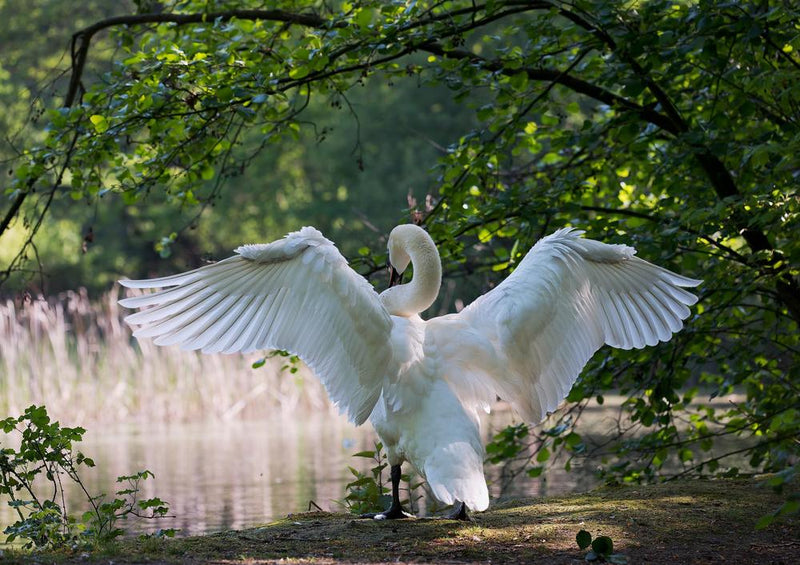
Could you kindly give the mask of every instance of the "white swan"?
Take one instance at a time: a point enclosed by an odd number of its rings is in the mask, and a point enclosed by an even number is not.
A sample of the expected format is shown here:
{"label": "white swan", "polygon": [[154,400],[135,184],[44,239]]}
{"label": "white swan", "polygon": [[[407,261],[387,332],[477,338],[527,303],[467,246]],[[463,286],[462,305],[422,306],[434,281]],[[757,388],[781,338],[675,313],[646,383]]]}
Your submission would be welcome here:
{"label": "white swan", "polygon": [[330,396],[356,425],[369,418],[387,449],[393,488],[393,506],[376,518],[403,517],[398,494],[401,463],[408,460],[427,481],[434,495],[444,503],[457,504],[454,516],[466,518],[466,508],[483,511],[490,501],[483,473],[484,452],[479,431],[478,408],[487,407],[498,396],[508,401],[523,419],[536,424],[558,406],[593,353],[604,344],[626,349],[657,344],[679,331],[697,297],[681,288],[701,283],[634,257],[634,248],[583,239],[580,231],[564,228],[539,241],[506,280],[460,312],[424,321],[418,316],[435,301],[441,284],[441,264],[436,246],[425,230],[413,225],[400,225],[391,232],[388,245],[393,275],[414,264],[412,282],[391,287],[378,295],[370,284],[349,267],[334,245],[315,229],[307,226],[274,243],[239,247],[235,256],[189,272],[157,279],[120,281],[125,287],[167,289],[119,301],[124,307],[149,308],[127,317],[136,337],[153,337],[157,345],[174,345],[210,353],[248,352],[265,348],[289,350],[303,359],[324,384]]}

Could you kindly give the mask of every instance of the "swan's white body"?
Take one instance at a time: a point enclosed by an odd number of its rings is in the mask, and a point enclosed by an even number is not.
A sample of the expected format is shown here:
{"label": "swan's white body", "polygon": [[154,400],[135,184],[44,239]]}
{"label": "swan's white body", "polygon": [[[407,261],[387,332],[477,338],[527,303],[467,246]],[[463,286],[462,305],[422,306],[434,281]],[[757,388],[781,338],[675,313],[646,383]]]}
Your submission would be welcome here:
{"label": "swan's white body", "polygon": [[435,496],[446,504],[461,500],[474,510],[485,510],[490,502],[483,474],[483,452],[477,412],[499,397],[509,401],[522,418],[535,424],[558,406],[593,353],[604,344],[627,349],[666,341],[681,327],[697,297],[682,289],[700,283],[634,257],[634,249],[580,238],[581,232],[564,228],[539,241],[505,281],[460,312],[424,321],[418,315],[435,301],[441,282],[441,264],[433,241],[421,228],[407,224],[394,229],[389,240],[390,261],[401,273],[412,261],[415,275],[410,283],[392,287],[380,294],[350,268],[333,244],[309,226],[274,243],[239,247],[238,255],[187,273],[146,281],[120,281],[125,287],[169,289],[120,301],[126,307],[153,306],[125,319],[140,328],[133,334],[138,337],[155,337],[155,344],[228,353],[268,348],[289,350],[300,356],[321,379],[333,401],[358,425],[369,417],[387,449],[390,465],[409,461],[427,480]]}
{"label": "swan's white body", "polygon": [[441,358],[430,339],[430,331],[434,324],[423,321],[417,314],[410,317],[393,316],[392,347],[401,369],[396,380],[386,385],[370,417],[371,422],[387,450],[390,465],[398,465],[408,460],[427,481],[434,495],[447,505],[462,500],[470,509],[485,510],[490,502],[483,472],[484,453],[476,406],[462,403],[446,380],[439,373]]}

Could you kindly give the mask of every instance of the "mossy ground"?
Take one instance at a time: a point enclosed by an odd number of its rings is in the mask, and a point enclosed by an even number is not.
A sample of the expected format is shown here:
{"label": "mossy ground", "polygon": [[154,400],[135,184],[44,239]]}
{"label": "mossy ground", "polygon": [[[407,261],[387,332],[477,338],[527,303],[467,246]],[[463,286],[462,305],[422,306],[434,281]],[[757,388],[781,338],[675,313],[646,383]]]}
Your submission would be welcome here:
{"label": "mossy ground", "polygon": [[291,515],[282,520],[249,529],[181,539],[126,539],[98,553],[74,555],[25,555],[6,552],[0,563],[22,562],[35,563],[54,562],[99,564],[260,563],[314,564],[398,562],[467,563],[528,563],[569,564],[585,562],[575,542],[575,533],[584,528],[594,535],[610,535],[617,551],[627,557],[629,563],[745,563],[762,564],[797,563],[800,552],[800,517],[795,516],[759,532],[754,529],[755,520],[778,507],[783,498],[760,486],[759,479],[740,480],[694,480],[657,485],[604,488],[585,494],[543,499],[519,499],[496,502],[489,511],[475,515],[472,523],[425,519],[385,522],[357,519],[347,514],[309,513]]}

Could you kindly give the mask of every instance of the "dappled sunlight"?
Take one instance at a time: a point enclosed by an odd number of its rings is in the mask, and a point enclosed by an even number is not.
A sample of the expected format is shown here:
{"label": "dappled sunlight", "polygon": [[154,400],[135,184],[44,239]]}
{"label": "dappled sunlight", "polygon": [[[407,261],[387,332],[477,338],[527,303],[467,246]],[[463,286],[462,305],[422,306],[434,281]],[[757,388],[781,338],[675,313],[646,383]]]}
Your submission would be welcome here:
{"label": "dappled sunlight", "polygon": [[735,561],[748,563],[781,562],[796,536],[797,519],[766,531],[756,531],[740,514],[747,511],[752,519],[767,506],[781,500],[772,491],[759,489],[755,480],[682,481],[669,484],[601,489],[593,493],[553,499],[521,499],[512,505],[474,514],[474,521],[467,523],[448,520],[416,519],[391,522],[357,519],[347,515],[316,512],[296,514],[261,527],[221,533],[201,538],[149,542],[150,559],[173,555],[191,559],[253,559],[279,558],[320,560],[344,558],[357,562],[412,561],[448,562],[565,563],[583,562],[584,553],[576,544],[576,534],[583,529],[595,536],[610,536],[615,552],[627,557],[629,563],[702,563],[726,561],[725,556],[738,555]]}

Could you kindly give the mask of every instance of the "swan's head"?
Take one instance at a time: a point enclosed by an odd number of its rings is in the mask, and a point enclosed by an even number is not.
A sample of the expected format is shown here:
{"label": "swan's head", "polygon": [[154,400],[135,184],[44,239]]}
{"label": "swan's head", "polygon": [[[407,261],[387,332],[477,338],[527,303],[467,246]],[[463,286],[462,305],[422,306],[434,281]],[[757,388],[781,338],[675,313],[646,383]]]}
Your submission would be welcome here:
{"label": "swan's head", "polygon": [[422,229],[410,224],[395,227],[390,234],[388,242],[388,253],[390,266],[400,274],[402,274],[408,266],[410,262],[410,256],[407,250],[411,240],[415,234],[414,231]]}
{"label": "swan's head", "polygon": [[[413,224],[404,224],[394,228],[390,234],[388,242],[389,261],[392,268],[392,274],[390,280],[390,288],[381,293],[382,303],[392,315],[409,316],[417,314],[428,308],[436,300],[441,282],[441,264],[435,244],[425,230]],[[395,286],[400,280],[399,274],[406,270],[411,262],[414,267],[414,277],[411,283]]]}

